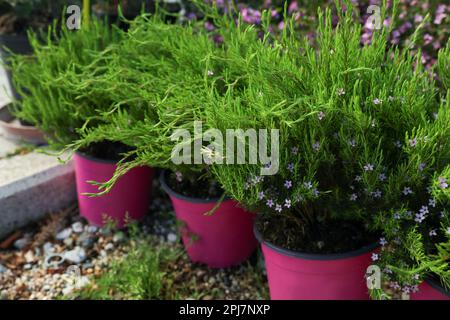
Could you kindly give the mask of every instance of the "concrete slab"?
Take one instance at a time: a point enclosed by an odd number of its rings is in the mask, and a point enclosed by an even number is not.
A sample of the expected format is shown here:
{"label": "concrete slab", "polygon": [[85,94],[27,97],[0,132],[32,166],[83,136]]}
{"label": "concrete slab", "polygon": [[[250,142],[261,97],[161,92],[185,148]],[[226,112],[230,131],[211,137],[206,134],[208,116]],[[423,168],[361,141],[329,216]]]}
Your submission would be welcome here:
{"label": "concrete slab", "polygon": [[69,206],[76,201],[76,192],[73,163],[61,164],[55,157],[35,152],[29,154],[11,157],[0,160],[0,239],[12,231],[29,223],[40,219],[48,213],[56,211]]}
{"label": "concrete slab", "polygon": [[13,153],[19,148],[20,148],[20,144],[14,142],[3,137],[1,131],[0,132],[0,159],[1,159]]}

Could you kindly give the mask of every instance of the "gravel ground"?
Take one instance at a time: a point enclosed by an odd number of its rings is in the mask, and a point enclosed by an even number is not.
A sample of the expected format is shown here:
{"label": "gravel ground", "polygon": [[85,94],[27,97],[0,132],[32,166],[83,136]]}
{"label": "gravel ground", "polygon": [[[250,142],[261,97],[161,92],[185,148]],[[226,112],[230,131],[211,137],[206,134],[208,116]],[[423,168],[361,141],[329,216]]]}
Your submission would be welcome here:
{"label": "gravel ground", "polygon": [[[96,280],[110,268],[112,262],[125,258],[131,242],[139,239],[131,239],[128,231],[118,231],[110,227],[98,228],[90,226],[79,215],[75,206],[58,213],[52,214],[38,224],[19,230],[0,242],[0,299],[60,299],[77,297],[76,293],[83,287],[95,287]],[[170,246],[183,252],[179,257],[169,264],[166,276],[173,285],[173,289],[178,291],[177,297],[185,299],[264,299],[268,297],[265,277],[259,263],[260,259],[256,254],[249,262],[237,267],[215,270],[199,264],[191,263],[182,249],[176,230],[176,226],[170,202],[156,184],[150,213],[139,225],[139,237],[150,238],[155,246]]]}

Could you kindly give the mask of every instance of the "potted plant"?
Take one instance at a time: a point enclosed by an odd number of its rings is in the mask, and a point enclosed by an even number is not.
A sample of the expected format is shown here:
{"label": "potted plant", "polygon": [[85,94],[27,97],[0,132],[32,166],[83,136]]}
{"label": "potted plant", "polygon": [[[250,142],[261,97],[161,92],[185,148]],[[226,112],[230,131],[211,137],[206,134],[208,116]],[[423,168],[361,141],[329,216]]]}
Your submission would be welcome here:
{"label": "potted plant", "polygon": [[[109,62],[117,53],[123,32],[98,21],[94,20],[77,31],[70,31],[63,27],[60,32],[50,28],[46,42],[40,41],[35,33],[29,36],[34,50],[34,56],[14,55],[12,63],[15,84],[21,97],[20,106],[15,110],[18,117],[35,125],[44,132],[51,145],[55,147],[64,147],[78,139],[82,129],[89,129],[101,124],[100,115],[116,107],[109,91],[98,92],[94,95],[82,95],[88,90],[85,86],[85,80],[89,82],[88,86],[97,87],[96,77],[100,77],[109,66]],[[77,151],[74,157],[80,214],[87,218],[90,223],[96,225],[103,225],[106,219],[113,219],[120,228],[130,219],[141,219],[148,210],[153,172],[150,167],[139,167],[125,174],[109,194],[98,197],[89,197],[89,194],[98,193],[98,187],[90,182],[94,181],[101,182],[108,181],[112,176],[122,155],[130,151],[132,147],[111,141],[106,138]]]}
{"label": "potted plant", "polygon": [[[409,141],[414,142],[404,147],[407,156],[395,176],[398,181],[407,181],[408,195],[403,194],[402,202],[391,210],[380,213],[376,222],[384,232],[384,244],[380,254],[379,266],[382,271],[382,279],[387,285],[372,292],[375,298],[391,298],[397,295],[409,296],[413,300],[450,300],[450,244],[449,187],[447,181],[449,181],[450,130],[449,122],[450,92],[447,79],[450,54],[450,46],[439,53],[439,74],[442,80],[443,88],[440,108],[436,112],[433,120],[423,124],[410,134]],[[403,192],[398,189],[393,189],[392,192]]]}
{"label": "potted plant", "polygon": [[[102,139],[106,137],[115,141],[121,141],[135,148],[134,160],[120,166],[114,179],[102,186],[105,192],[114,184],[115,179],[132,168],[144,164],[167,169],[161,173],[161,184],[171,198],[180,226],[183,242],[190,257],[193,261],[205,263],[212,267],[223,267],[238,264],[247,259],[255,249],[257,244],[252,232],[254,215],[243,210],[235,201],[225,197],[221,188],[210,176],[208,166],[203,163],[192,164],[194,146],[198,141],[193,134],[194,121],[206,121],[202,107],[205,102],[205,85],[215,83],[221,78],[225,58],[209,62],[207,56],[224,57],[223,49],[215,44],[208,35],[192,25],[185,26],[165,24],[163,19],[156,15],[151,17],[143,16],[132,22],[129,33],[123,43],[123,48],[118,60],[114,62],[114,76],[105,75],[104,88],[115,86],[122,88],[127,92],[122,98],[118,97],[117,103],[129,108],[118,108],[116,112],[107,114],[104,119],[105,123],[91,130],[86,130],[74,147],[79,147]],[[187,154],[186,163],[173,161],[173,151],[180,141],[173,135],[177,129],[185,129],[184,133],[193,135],[183,143],[193,147],[192,154]]]}
{"label": "potted plant", "polygon": [[[206,106],[208,126],[225,132],[229,127],[245,130],[279,130],[279,143],[258,140],[265,150],[268,145],[279,145],[279,159],[268,166],[277,174],[261,176],[261,163],[236,165],[214,165],[212,171],[227,193],[251,210],[261,214],[255,225],[255,233],[260,241],[265,258],[271,299],[369,299],[365,276],[367,266],[378,259],[379,231],[373,227],[373,222],[379,211],[401,201],[389,192],[395,183],[394,174],[399,162],[406,156],[399,147],[405,143],[405,136],[416,127],[427,122],[438,108],[435,85],[420,65],[414,70],[416,58],[406,51],[401,53],[395,48],[387,49],[388,28],[374,33],[371,44],[360,47],[361,26],[352,20],[352,4],[346,3],[346,12],[336,3],[339,20],[337,27],[333,28],[331,11],[319,12],[318,36],[314,46],[307,40],[297,41],[288,22],[281,40],[270,39],[269,33],[240,59],[235,59],[235,68],[244,70],[246,77],[241,79],[241,83],[229,83],[227,94],[218,94],[212,90]],[[255,142],[245,141],[245,147],[251,147]],[[251,29],[241,29],[240,33],[249,33]]]}

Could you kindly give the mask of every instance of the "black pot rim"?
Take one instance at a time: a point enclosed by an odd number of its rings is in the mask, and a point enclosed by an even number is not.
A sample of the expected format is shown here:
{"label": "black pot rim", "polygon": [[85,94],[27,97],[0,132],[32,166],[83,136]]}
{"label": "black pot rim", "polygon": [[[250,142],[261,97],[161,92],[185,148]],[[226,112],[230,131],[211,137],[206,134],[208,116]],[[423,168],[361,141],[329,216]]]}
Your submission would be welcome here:
{"label": "black pot rim", "polygon": [[448,290],[441,285],[440,282],[433,278],[429,277],[425,279],[425,282],[433,288],[438,291],[444,295],[450,297],[450,290]]}
{"label": "black pot rim", "polygon": [[108,164],[112,164],[117,165],[119,161],[100,158],[95,157],[84,152],[77,150],[75,153],[79,156],[85,159],[95,162]]}
{"label": "black pot rim", "polygon": [[337,260],[345,259],[355,257],[367,253],[376,249],[380,245],[376,242],[371,244],[363,247],[359,249],[342,253],[322,254],[308,253],[300,252],[287,249],[278,246],[264,239],[262,235],[259,231],[257,227],[256,221],[253,227],[255,236],[260,243],[265,245],[275,251],[283,255],[306,260],[314,260],[318,261]]}
{"label": "black pot rim", "polygon": [[[178,199],[186,201],[192,203],[216,203],[218,202],[223,198],[219,197],[208,199],[196,198],[183,195],[171,189],[167,183],[165,175],[170,171],[167,170],[161,170],[161,171],[159,179],[161,186],[166,193]],[[232,199],[226,196],[223,199],[223,201]]]}

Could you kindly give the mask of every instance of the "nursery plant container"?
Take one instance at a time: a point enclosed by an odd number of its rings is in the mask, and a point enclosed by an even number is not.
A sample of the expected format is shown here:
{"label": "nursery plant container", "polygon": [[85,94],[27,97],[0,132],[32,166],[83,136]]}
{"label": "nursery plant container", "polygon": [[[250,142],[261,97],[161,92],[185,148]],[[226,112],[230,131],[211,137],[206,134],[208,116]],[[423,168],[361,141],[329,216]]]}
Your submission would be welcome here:
{"label": "nursery plant container", "polygon": [[445,289],[439,282],[433,279],[427,278],[419,287],[419,292],[411,294],[410,300],[450,300],[450,291]]}
{"label": "nursery plant container", "polygon": [[276,300],[369,300],[369,295],[365,276],[367,268],[371,263],[371,255],[376,250],[379,244],[375,243],[355,251],[336,254],[312,254],[293,251],[282,248],[264,240],[262,236],[255,225],[254,229],[256,237],[260,241],[265,261],[271,299]]}
{"label": "nursery plant container", "polygon": [[101,227],[109,220],[113,220],[118,228],[122,228],[125,224],[131,220],[141,220],[147,212],[150,204],[152,183],[154,172],[152,168],[148,167],[138,167],[131,170],[117,180],[117,182],[108,194],[92,197],[87,194],[99,193],[98,187],[88,181],[105,182],[112,178],[117,166],[116,161],[110,161],[92,157],[84,153],[77,152],[74,157],[77,191],[80,214],[88,220],[90,224]]}
{"label": "nursery plant container", "polygon": [[30,143],[36,145],[41,145],[46,144],[43,133],[38,129],[32,126],[24,125],[9,112],[8,104],[4,105],[0,105],[0,130],[5,137],[9,139],[14,141],[18,141]]}
{"label": "nursery plant container", "polygon": [[192,261],[206,264],[210,267],[215,268],[223,268],[239,264],[248,259],[257,247],[257,242],[252,231],[254,220],[256,215],[241,208],[237,202],[229,198],[225,198],[215,211],[210,211],[216,207],[217,203],[221,199],[211,199],[207,200],[188,197],[180,194],[171,189],[166,181],[166,176],[167,172],[163,171],[160,177],[162,188],[168,193],[174,208],[177,219],[180,224],[180,231],[182,240],[189,257]]}
{"label": "nursery plant container", "polygon": [[16,99],[20,98],[19,97],[15,89],[13,84],[11,71],[8,64],[6,60],[10,54],[8,50],[16,54],[20,54],[25,55],[31,54],[33,51],[27,36],[26,34],[19,34],[15,35],[5,34],[0,34],[0,57],[6,67],[5,69],[8,81],[12,92],[12,96]]}

